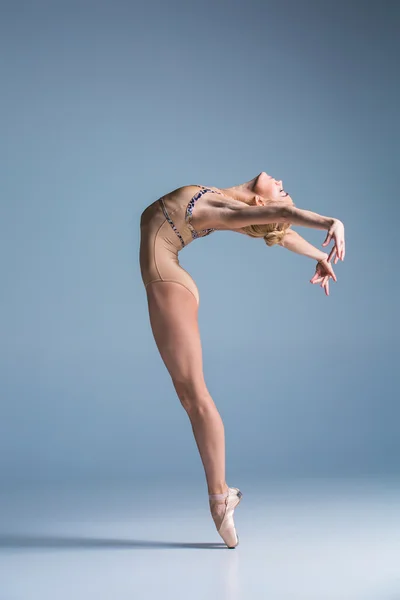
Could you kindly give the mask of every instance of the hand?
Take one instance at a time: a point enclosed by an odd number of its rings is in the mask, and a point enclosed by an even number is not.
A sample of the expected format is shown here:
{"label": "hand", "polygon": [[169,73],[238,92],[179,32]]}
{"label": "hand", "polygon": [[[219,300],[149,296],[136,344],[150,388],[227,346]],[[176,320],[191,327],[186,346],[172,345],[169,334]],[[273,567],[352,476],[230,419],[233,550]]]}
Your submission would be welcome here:
{"label": "hand", "polygon": [[321,282],[321,287],[325,288],[325,294],[329,297],[329,280],[331,276],[336,283],[337,279],[329,260],[328,256],[317,263],[316,271],[313,277],[309,282],[313,284]]}
{"label": "hand", "polygon": [[342,222],[338,219],[333,219],[333,222],[329,230],[326,238],[322,245],[323,246],[327,246],[330,242],[333,236],[335,243],[330,253],[328,258],[328,262],[332,259],[336,252],[334,263],[336,265],[339,259],[343,261],[345,256],[345,247],[344,226]]}

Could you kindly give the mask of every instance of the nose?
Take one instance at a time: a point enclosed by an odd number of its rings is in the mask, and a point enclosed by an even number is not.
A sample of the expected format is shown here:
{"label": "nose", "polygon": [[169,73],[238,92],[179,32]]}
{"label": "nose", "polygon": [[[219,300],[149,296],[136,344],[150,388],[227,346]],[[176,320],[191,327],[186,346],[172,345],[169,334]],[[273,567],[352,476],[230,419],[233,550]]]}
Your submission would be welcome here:
{"label": "nose", "polygon": [[277,184],[279,184],[282,189],[283,187],[283,185],[282,180],[279,180],[278,179]]}

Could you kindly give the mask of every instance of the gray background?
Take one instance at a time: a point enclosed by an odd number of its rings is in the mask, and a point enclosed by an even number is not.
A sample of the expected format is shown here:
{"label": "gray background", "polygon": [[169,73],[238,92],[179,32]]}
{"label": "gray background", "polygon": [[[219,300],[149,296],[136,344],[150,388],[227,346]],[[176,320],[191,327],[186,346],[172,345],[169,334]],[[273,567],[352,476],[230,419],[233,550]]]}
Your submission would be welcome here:
{"label": "gray background", "polygon": [[[85,2],[2,2],[0,25],[1,96],[0,349],[0,473],[3,484],[33,481],[139,481],[172,478],[198,480],[204,476],[187,415],[181,407],[152,338],[138,262],[139,216],[147,204],[178,186],[196,183],[227,188],[252,178],[263,170],[282,180],[297,206],[342,219],[346,225],[347,256],[336,268],[338,283],[332,284],[330,298],[309,282],[316,264],[309,259],[231,232],[218,232],[191,245],[180,254],[181,264],[192,274],[200,289],[200,320],[206,381],[225,422],[227,449],[227,482],[239,486],[242,477],[371,476],[399,474],[398,321],[397,241],[399,149],[398,2],[183,1]],[[321,230],[297,229],[319,248],[326,235]]]}

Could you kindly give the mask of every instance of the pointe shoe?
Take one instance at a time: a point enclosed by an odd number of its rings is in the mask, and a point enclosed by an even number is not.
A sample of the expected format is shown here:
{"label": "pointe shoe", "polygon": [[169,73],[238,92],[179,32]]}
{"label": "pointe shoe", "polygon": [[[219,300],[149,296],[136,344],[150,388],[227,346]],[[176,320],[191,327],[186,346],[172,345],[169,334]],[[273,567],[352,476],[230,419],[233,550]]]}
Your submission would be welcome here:
{"label": "pointe shoe", "polygon": [[222,522],[217,530],[227,546],[231,549],[236,547],[239,543],[239,538],[236,531],[233,518],[234,511],[240,502],[243,494],[238,488],[234,488],[228,487],[228,494],[225,500],[225,505],[226,507],[224,516]]}

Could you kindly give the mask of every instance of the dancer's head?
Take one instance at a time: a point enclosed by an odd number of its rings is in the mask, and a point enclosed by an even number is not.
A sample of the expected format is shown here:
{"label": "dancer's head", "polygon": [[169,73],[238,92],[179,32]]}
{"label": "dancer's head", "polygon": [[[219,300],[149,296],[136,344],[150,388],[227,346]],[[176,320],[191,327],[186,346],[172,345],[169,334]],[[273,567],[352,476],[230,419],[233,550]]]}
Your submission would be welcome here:
{"label": "dancer's head", "polygon": [[[282,202],[293,206],[294,203],[291,197],[284,191],[282,181],[275,179],[263,171],[255,178],[248,183],[251,190],[256,193],[251,203],[257,205],[264,205],[271,203]],[[271,246],[281,242],[285,235],[287,230],[290,226],[290,223],[271,223],[260,225],[247,225],[240,230],[251,237],[261,238],[262,237],[267,245]]]}

